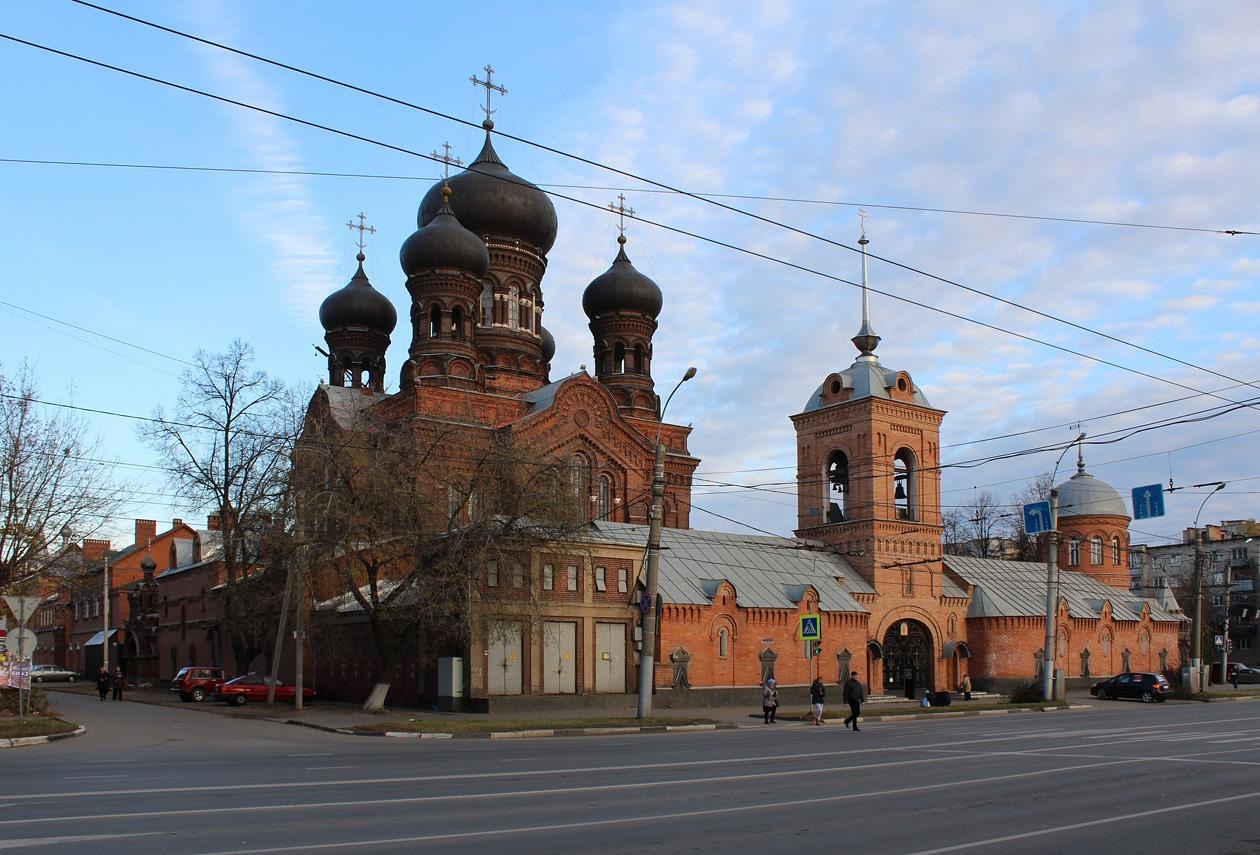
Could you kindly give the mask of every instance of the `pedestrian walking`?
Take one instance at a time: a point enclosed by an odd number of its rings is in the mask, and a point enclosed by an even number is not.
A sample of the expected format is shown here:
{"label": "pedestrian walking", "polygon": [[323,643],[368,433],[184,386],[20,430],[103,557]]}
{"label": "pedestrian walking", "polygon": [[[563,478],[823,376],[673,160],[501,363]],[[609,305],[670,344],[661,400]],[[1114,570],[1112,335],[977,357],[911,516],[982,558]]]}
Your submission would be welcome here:
{"label": "pedestrian walking", "polygon": [[112,699],[116,701],[121,701],[124,687],[125,689],[125,679],[121,667],[118,667],[110,681],[112,689]]}
{"label": "pedestrian walking", "polygon": [[959,688],[963,695],[964,701],[971,701],[972,685],[969,674],[964,675]]}
{"label": "pedestrian walking", "polygon": [[823,713],[825,697],[825,688],[821,677],[816,677],[810,686],[811,704],[811,715],[814,725],[823,725]]}
{"label": "pedestrian walking", "polygon": [[775,717],[778,705],[778,696],[775,678],[770,678],[766,682],[763,694],[763,723],[777,723]]}
{"label": "pedestrian walking", "polygon": [[920,702],[920,706],[925,708],[931,706],[931,697],[932,693],[931,690],[925,689],[922,698]]}
{"label": "pedestrian walking", "polygon": [[1239,671],[1236,664],[1230,677],[1230,680],[1233,690],[1237,692],[1238,686],[1238,679]]}
{"label": "pedestrian walking", "polygon": [[854,732],[859,730],[858,723],[862,703],[866,701],[867,697],[866,689],[858,678],[858,672],[852,671],[843,688],[843,699],[850,709],[850,715],[844,719],[845,727],[851,727]]}
{"label": "pedestrian walking", "polygon": [[101,666],[96,681],[96,685],[101,701],[105,701],[110,691],[112,681],[107,669]]}

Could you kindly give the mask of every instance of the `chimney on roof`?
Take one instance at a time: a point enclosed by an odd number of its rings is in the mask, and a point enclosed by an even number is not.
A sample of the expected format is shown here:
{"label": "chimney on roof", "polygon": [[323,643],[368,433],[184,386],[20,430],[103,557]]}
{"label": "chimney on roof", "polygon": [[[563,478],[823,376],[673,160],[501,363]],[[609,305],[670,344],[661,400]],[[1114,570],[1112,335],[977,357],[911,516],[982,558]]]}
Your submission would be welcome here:
{"label": "chimney on roof", "polygon": [[98,561],[104,558],[105,554],[110,550],[110,541],[106,539],[85,539],[83,542],[83,556],[86,561]]}
{"label": "chimney on roof", "polygon": [[207,518],[207,529],[213,531],[217,531],[221,530],[221,518],[219,514],[215,513],[216,514],[209,514]]}
{"label": "chimney on roof", "polygon": [[135,519],[135,546],[149,545],[156,536],[156,521],[145,519]]}
{"label": "chimney on roof", "polygon": [[183,518],[174,518],[172,522],[172,527],[177,527],[183,524]]}

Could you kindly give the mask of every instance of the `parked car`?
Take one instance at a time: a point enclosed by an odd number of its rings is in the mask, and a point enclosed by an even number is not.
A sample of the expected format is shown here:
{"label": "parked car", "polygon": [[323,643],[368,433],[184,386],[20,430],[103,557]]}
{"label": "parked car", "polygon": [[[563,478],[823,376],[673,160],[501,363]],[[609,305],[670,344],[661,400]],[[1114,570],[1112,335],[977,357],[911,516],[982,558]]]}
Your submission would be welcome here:
{"label": "parked car", "polygon": [[31,672],[31,680],[35,683],[40,683],[54,681],[60,681],[75,682],[79,676],[76,672],[51,664],[32,665]]}
{"label": "parked car", "polygon": [[[219,693],[222,700],[234,706],[242,706],[249,702],[266,702],[270,677],[252,674],[233,679],[223,684]],[[275,683],[275,702],[292,702],[296,693],[295,687],[278,680]],[[312,688],[303,687],[303,699],[309,702],[316,694]]]}
{"label": "parked car", "polygon": [[1260,669],[1251,666],[1237,665],[1236,670],[1237,682],[1240,684],[1260,684]]}
{"label": "parked car", "polygon": [[1091,694],[1101,699],[1114,699],[1127,698],[1138,699],[1145,703],[1164,701],[1173,691],[1164,674],[1137,672],[1126,672],[1095,684],[1091,689]]}
{"label": "parked car", "polygon": [[180,669],[171,683],[171,691],[178,693],[181,700],[201,702],[208,696],[216,695],[226,680],[225,674],[221,668],[189,666]]}

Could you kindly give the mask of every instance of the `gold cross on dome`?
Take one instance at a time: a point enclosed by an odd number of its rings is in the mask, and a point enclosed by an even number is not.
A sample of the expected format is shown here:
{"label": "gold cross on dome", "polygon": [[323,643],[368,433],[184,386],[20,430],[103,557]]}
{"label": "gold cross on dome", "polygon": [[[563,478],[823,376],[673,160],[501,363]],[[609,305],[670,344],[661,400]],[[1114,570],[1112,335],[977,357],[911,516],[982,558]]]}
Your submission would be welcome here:
{"label": "gold cross on dome", "polygon": [[618,226],[620,234],[624,236],[626,227],[624,218],[628,215],[633,217],[635,213],[634,209],[625,206],[626,199],[624,194],[618,194],[618,204],[608,203],[609,210],[618,214]]}
{"label": "gold cross on dome", "polygon": [[489,64],[484,67],[487,76],[484,81],[478,78],[475,74],[470,77],[470,81],[476,86],[484,87],[486,91],[486,105],[482,108],[486,115],[486,119],[490,120],[491,116],[496,110],[492,109],[491,102],[492,92],[498,92],[501,96],[505,96],[507,92],[506,88],[493,82],[494,69]]}
{"label": "gold cross on dome", "polygon": [[366,216],[362,211],[358,215],[359,223],[357,224],[352,221],[346,224],[349,229],[359,231],[358,246],[360,254],[363,253],[365,245],[365,233],[375,234],[377,230],[374,226],[367,226],[365,223]]}
{"label": "gold cross on dome", "polygon": [[449,142],[444,142],[442,146],[444,153],[439,155],[435,149],[430,155],[434,159],[444,163],[444,179],[449,179],[449,173],[451,165],[460,166],[464,165],[462,160],[451,155],[451,146]]}

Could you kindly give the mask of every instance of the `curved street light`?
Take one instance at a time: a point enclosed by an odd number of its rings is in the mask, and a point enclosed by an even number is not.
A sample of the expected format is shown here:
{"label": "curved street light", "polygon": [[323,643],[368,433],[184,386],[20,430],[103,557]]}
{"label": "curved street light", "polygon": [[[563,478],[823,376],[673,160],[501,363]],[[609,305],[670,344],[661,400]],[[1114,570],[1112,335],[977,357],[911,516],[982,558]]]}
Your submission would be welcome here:
{"label": "curved street light", "polygon": [[665,450],[661,440],[661,432],[666,412],[672,397],[684,383],[696,376],[697,370],[694,366],[688,369],[667,397],[661,409],[654,449],[654,463],[652,489],[653,496],[651,509],[644,597],[647,608],[643,615],[638,681],[637,718],[642,719],[651,716],[654,676],[654,656],[656,625],[656,606],[663,499],[665,487]]}
{"label": "curved street light", "polygon": [[1058,576],[1057,559],[1058,537],[1058,492],[1054,485],[1057,472],[1063,458],[1072,445],[1079,445],[1087,435],[1082,431],[1072,442],[1066,445],[1057,460],[1051,475],[1050,506],[1050,525],[1047,562],[1045,612],[1045,635],[1042,652],[1042,697],[1046,700],[1052,700],[1054,695],[1054,675],[1056,656],[1056,635],[1054,631],[1055,610],[1057,603],[1057,586]]}
{"label": "curved street light", "polygon": [[1194,606],[1192,632],[1191,666],[1196,672],[1194,683],[1200,689],[1202,658],[1202,628],[1203,582],[1201,546],[1202,542],[1202,534],[1199,528],[1199,521],[1204,507],[1209,499],[1225,488],[1227,482],[1220,481],[1191,485],[1195,487],[1210,487],[1214,488],[1205,497],[1196,514],[1194,525],[1195,548],[1194,555]]}

